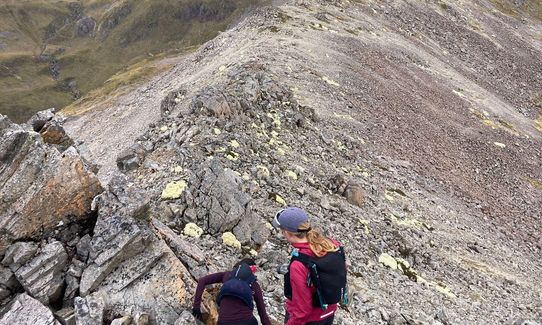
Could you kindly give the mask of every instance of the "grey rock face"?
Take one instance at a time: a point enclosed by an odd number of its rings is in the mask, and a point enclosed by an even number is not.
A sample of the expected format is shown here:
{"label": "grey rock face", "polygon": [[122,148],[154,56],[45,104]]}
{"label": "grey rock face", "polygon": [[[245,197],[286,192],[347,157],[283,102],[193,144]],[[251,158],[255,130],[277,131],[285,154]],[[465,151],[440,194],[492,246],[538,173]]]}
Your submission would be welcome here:
{"label": "grey rock face", "polygon": [[38,249],[38,245],[33,242],[16,242],[7,249],[2,261],[2,265],[8,266],[13,270],[11,271],[16,271],[19,267],[23,265],[33,258]]}
{"label": "grey rock face", "polygon": [[64,248],[60,242],[53,241],[43,247],[40,253],[26,264],[15,271],[15,275],[21,284],[28,293],[44,304],[48,305],[56,301],[60,298],[64,284],[64,277],[63,270],[67,265],[68,256]]}
{"label": "grey rock face", "polygon": [[[141,218],[145,218],[148,212],[149,206],[149,198],[146,192],[137,188],[129,182],[125,175],[117,173],[111,179],[105,192],[95,198],[93,205],[93,209],[98,210],[99,218],[95,232],[105,231],[104,226],[106,229],[108,225],[105,219],[113,215],[124,216],[136,219]],[[104,219],[104,223],[99,221]]]}
{"label": "grey rock face", "polygon": [[123,221],[121,217],[115,217],[110,219],[109,227],[103,232],[95,234],[92,243],[92,248],[91,257],[93,261],[86,268],[82,274],[80,285],[80,289],[81,295],[85,296],[98,287],[102,280],[123,261],[143,251],[145,247],[141,231],[136,225]]}
{"label": "grey rock face", "polygon": [[[84,296],[94,290],[107,275],[123,261],[143,251],[145,247],[143,235],[140,229],[135,223],[133,218],[144,217],[148,208],[148,199],[145,193],[130,187],[125,177],[120,174],[112,178],[108,191],[97,197],[94,203],[99,215],[94,231],[95,233],[89,245],[89,262],[81,277],[80,288],[81,294]],[[85,243],[78,247],[78,254],[86,255]]]}
{"label": "grey rock face", "polygon": [[49,325],[60,325],[60,323],[56,320],[51,311],[37,300],[24,293],[18,296],[11,304],[7,311],[0,319],[0,324],[36,325],[38,324]]}
{"label": "grey rock face", "polygon": [[0,265],[0,304],[2,300],[8,297],[19,290],[21,286],[20,285],[12,271],[8,268]]}
{"label": "grey rock face", "polygon": [[249,242],[252,238],[260,238],[252,234],[262,231],[262,225],[256,218],[251,209],[250,203],[251,199],[249,195],[242,191],[240,188],[241,179],[233,171],[222,168],[218,160],[214,160],[202,168],[190,181],[191,187],[190,192],[186,194],[186,203],[185,216],[189,218],[194,218],[197,223],[203,225],[208,225],[206,231],[212,234],[218,234],[232,230],[239,240],[243,243]]}

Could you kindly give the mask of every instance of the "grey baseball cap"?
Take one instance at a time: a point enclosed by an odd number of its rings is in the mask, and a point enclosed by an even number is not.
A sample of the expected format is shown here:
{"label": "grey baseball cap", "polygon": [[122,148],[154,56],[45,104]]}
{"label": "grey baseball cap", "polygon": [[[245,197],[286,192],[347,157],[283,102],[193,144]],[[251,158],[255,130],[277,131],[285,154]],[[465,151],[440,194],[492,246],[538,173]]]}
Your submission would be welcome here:
{"label": "grey baseball cap", "polygon": [[278,228],[292,232],[299,232],[299,226],[304,223],[308,222],[308,215],[303,209],[295,207],[288,207],[278,212],[272,222],[273,227]]}

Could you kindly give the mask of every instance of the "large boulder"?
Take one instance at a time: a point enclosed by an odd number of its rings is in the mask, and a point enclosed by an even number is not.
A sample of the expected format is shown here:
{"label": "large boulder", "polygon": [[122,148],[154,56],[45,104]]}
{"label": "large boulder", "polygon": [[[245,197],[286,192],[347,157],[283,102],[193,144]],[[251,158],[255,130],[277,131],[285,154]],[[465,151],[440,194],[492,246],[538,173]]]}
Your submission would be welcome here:
{"label": "large boulder", "polygon": [[0,319],[0,324],[36,325],[38,324],[43,325],[60,325],[60,323],[56,320],[51,311],[37,300],[24,293],[13,300],[6,312]]}
{"label": "large boulder", "polygon": [[40,239],[56,228],[60,222],[65,225],[77,221],[88,218],[93,198],[102,191],[99,180],[88,168],[73,146],[61,153],[58,149],[44,142],[40,134],[9,122],[7,118],[0,114],[0,251],[3,255],[7,247],[14,241],[21,239]]}

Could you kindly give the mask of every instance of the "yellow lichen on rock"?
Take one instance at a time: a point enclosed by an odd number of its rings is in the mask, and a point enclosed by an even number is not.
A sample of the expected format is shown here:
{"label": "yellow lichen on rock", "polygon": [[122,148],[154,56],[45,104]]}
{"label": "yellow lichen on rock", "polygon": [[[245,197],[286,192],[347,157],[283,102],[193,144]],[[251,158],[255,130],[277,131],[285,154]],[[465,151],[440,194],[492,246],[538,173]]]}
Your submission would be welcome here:
{"label": "yellow lichen on rock", "polygon": [[230,141],[230,143],[233,148],[237,148],[241,146],[240,145],[238,141],[234,139]]}
{"label": "yellow lichen on rock", "polygon": [[285,172],[286,177],[290,178],[294,180],[297,180],[298,178],[297,174],[295,172],[291,171],[289,171],[289,170]]}
{"label": "yellow lichen on rock", "polygon": [[164,200],[176,199],[180,197],[186,188],[187,187],[187,183],[185,181],[181,180],[182,181],[174,181],[167,184],[165,189],[162,191],[161,198]]}
{"label": "yellow lichen on rock", "polygon": [[386,253],[382,253],[379,257],[379,263],[392,269],[397,269],[398,267],[397,261],[393,257]]}
{"label": "yellow lichen on rock", "polygon": [[229,232],[225,232],[224,234],[223,232],[222,239],[223,243],[228,246],[239,249],[241,248],[241,243],[237,239],[233,233]]}
{"label": "yellow lichen on rock", "polygon": [[273,120],[273,126],[274,124],[275,128],[280,129],[281,126],[281,122],[280,117],[278,114],[274,113],[267,113],[267,116]]}
{"label": "yellow lichen on rock", "polygon": [[176,166],[172,168],[171,171],[177,174],[178,174],[183,172],[183,168],[180,166]]}
{"label": "yellow lichen on rock", "polygon": [[276,194],[275,197],[275,201],[283,206],[287,206],[287,203],[286,202],[280,195]]}
{"label": "yellow lichen on rock", "polygon": [[203,229],[202,229],[197,225],[194,223],[187,223],[183,231],[184,234],[191,237],[199,238],[203,233]]}
{"label": "yellow lichen on rock", "polygon": [[237,161],[239,157],[239,154],[235,152],[231,151],[226,155],[226,157],[227,159],[233,161]]}
{"label": "yellow lichen on rock", "polygon": [[324,76],[323,78],[322,76],[322,80],[326,81],[329,84],[335,86],[339,86],[341,85],[337,82],[333,80],[328,78],[329,77]]}
{"label": "yellow lichen on rock", "polygon": [[456,295],[450,291],[452,290],[446,286],[447,285],[435,283],[434,286],[436,289],[438,291],[448,296],[449,297],[456,298]]}
{"label": "yellow lichen on rock", "polygon": [[370,232],[369,227],[369,221],[364,219],[358,218],[358,220],[364,227],[364,231],[367,236]]}

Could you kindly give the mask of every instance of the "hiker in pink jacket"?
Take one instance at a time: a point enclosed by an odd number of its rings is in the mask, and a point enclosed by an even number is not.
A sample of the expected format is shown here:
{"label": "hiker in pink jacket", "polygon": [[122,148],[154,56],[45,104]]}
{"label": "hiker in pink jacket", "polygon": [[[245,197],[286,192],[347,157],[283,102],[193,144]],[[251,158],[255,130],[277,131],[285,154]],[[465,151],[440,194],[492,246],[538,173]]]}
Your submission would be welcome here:
{"label": "hiker in pink jacket", "polygon": [[[287,299],[285,304],[286,312],[285,325],[332,325],[337,308],[337,304],[346,294],[346,272],[345,255],[339,243],[324,236],[316,230],[312,229],[308,221],[308,216],[304,210],[294,207],[290,207],[278,212],[273,221],[273,226],[281,231],[285,238],[294,248],[289,266],[289,272],[285,274],[285,295]],[[314,269],[318,269],[318,276],[312,275],[315,271],[309,271],[309,267],[314,264]]]}

